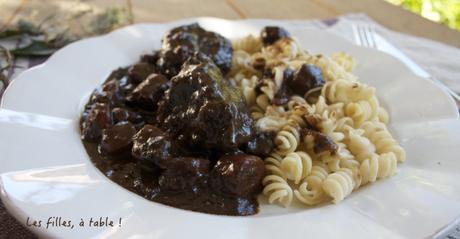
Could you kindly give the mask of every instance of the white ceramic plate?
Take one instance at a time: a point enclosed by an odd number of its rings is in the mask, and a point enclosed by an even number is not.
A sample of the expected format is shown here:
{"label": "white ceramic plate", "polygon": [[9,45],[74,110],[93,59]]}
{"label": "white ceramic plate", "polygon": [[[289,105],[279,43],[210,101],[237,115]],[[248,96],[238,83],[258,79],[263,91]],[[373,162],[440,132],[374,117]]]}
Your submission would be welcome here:
{"label": "white ceramic plate", "polygon": [[[1,197],[6,207],[19,221],[26,223],[27,218],[43,221],[41,228],[31,227],[33,231],[43,236],[66,238],[198,238],[338,238],[422,238],[431,236],[457,217],[460,212],[459,148],[460,144],[460,123],[456,106],[446,93],[428,81],[416,77],[397,60],[381,52],[358,47],[332,34],[283,21],[267,21],[259,20],[231,21],[207,18],[199,18],[164,24],[143,24],[126,27],[103,36],[76,42],[55,53],[46,63],[22,73],[7,90],[2,101],[0,113],[0,133]],[[89,93],[106,78],[112,69],[134,63],[141,54],[160,47],[160,39],[163,33],[174,26],[197,21],[204,27],[230,38],[240,37],[250,33],[257,34],[262,26],[268,24],[285,26],[308,49],[315,53],[329,54],[336,51],[346,51],[357,59],[358,65],[355,71],[362,81],[376,87],[377,94],[391,114],[391,130],[407,151],[407,161],[401,165],[396,176],[362,188],[337,205],[329,204],[313,208],[282,208],[272,205],[262,204],[260,214],[248,217],[216,216],[173,208],[145,200],[110,181],[92,165],[79,139],[78,121],[82,107]],[[80,220],[90,218],[106,217],[115,220],[115,227],[78,227]],[[73,229],[58,227],[45,228],[47,219],[53,216],[72,221],[76,225]]]}

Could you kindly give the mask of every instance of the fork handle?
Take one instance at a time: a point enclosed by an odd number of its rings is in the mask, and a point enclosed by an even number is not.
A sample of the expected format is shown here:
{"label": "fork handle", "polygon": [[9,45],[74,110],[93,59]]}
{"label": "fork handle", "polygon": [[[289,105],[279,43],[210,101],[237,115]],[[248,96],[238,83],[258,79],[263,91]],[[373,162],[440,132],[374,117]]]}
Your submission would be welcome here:
{"label": "fork handle", "polygon": [[437,79],[430,76],[430,77],[427,78],[448,92],[456,102],[458,106],[459,105],[460,107],[460,96],[455,92],[448,87],[442,82]]}

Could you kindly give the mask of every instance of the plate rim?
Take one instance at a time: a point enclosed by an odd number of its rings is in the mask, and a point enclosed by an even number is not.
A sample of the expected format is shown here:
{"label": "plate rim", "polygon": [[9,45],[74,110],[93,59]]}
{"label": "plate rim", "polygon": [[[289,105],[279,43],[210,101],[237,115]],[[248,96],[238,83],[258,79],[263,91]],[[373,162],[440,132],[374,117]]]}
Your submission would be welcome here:
{"label": "plate rim", "polygon": [[[143,23],[135,24],[124,27],[103,35],[91,37],[72,43],[57,51],[58,52],[62,52],[72,45],[74,47],[84,41],[91,41],[95,39],[100,39],[112,36],[127,29],[143,26],[158,25],[164,25],[169,26],[194,21],[200,22],[201,21],[216,21],[243,22],[250,22],[254,20],[259,21],[269,20],[275,22],[282,21],[289,23],[292,20],[259,19],[229,20],[220,18],[206,17],[200,17],[198,18],[188,18],[175,21],[160,23]],[[25,80],[29,78],[19,77],[25,73],[30,74],[38,69],[43,68],[50,64],[50,60],[55,58],[57,54],[53,54],[44,62],[38,65],[28,69],[22,72],[14,78],[4,92],[0,104],[0,113],[4,108],[5,100],[14,95],[14,87],[10,87],[13,85],[19,80]],[[0,195],[4,204],[6,209],[16,218],[19,219],[20,214],[26,215],[20,208],[15,208],[15,205],[11,203],[8,199],[8,195],[4,192],[4,188],[2,180],[0,180]],[[445,95],[447,95],[450,100],[449,104],[451,104],[457,113],[455,119],[460,119],[460,116],[457,111],[457,107],[454,101],[445,90],[431,82],[430,83]],[[365,49],[369,51],[375,51],[386,55],[396,61],[401,62],[396,58],[386,53],[373,49],[366,48],[353,45],[356,47]],[[335,37],[341,38],[340,36],[323,30],[318,30],[306,28],[306,30],[311,30],[323,32],[325,34],[333,35]],[[46,236],[49,235],[41,230],[30,230],[42,236]],[[405,70],[415,76],[414,72],[411,72],[409,68],[404,65]],[[424,80],[422,77],[416,76],[419,80]],[[352,44],[352,43],[343,38],[342,39]],[[22,220],[20,220],[21,224],[24,224]],[[10,111],[15,109],[6,109]]]}

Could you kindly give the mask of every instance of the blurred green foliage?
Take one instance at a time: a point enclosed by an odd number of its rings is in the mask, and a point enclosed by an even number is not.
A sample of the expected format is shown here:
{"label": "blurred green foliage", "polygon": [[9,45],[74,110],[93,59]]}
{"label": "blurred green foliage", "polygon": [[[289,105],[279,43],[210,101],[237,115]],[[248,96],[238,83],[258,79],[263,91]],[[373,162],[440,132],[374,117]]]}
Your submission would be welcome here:
{"label": "blurred green foliage", "polygon": [[460,0],[386,0],[386,1],[403,7],[424,17],[434,21],[442,23],[450,27],[455,29],[460,30]]}

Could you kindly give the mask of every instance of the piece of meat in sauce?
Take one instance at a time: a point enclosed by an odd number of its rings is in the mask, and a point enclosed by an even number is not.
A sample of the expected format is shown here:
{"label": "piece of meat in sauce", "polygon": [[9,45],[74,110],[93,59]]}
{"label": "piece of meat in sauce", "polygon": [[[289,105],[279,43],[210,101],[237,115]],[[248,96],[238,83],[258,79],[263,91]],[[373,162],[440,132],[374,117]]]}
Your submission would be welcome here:
{"label": "piece of meat in sauce", "polygon": [[205,30],[195,23],[174,28],[165,35],[162,40],[162,50],[157,65],[168,78],[172,77],[178,73],[183,63],[190,57],[197,52],[204,54],[211,58],[224,74],[226,74],[230,70],[233,52],[231,42],[227,39],[217,33],[211,32]]}
{"label": "piece of meat in sauce", "polygon": [[152,125],[145,125],[141,130],[134,135],[133,140],[132,155],[137,158],[140,166],[146,171],[155,171],[159,168],[165,169],[167,166],[166,162],[172,158],[179,155],[181,153],[181,149],[179,147],[169,136],[169,135],[160,129]]}
{"label": "piece of meat in sauce", "polygon": [[136,64],[135,64],[128,69],[128,78],[130,82],[131,83],[135,85],[139,84],[140,83],[146,79],[151,74],[156,72],[155,66],[150,64],[146,62],[140,62]]}
{"label": "piece of meat in sauce", "polygon": [[100,144],[100,152],[111,155],[117,155],[121,156],[126,154],[124,153],[130,153],[133,141],[133,137],[136,133],[136,129],[131,123],[127,122],[121,122],[114,125],[109,128],[103,130],[101,143]]}
{"label": "piece of meat in sauce", "polygon": [[167,90],[169,81],[166,77],[160,74],[154,73],[150,75],[133,90],[127,97],[127,101],[132,105],[134,105],[148,111],[155,111],[157,107],[158,102],[163,96],[164,91]]}
{"label": "piece of meat in sauce", "polygon": [[142,116],[134,111],[124,108],[120,107],[117,107],[112,110],[112,115],[113,121],[116,125],[116,123],[124,122],[128,122],[132,123],[135,127],[143,126],[144,120]]}
{"label": "piece of meat in sauce", "polygon": [[330,154],[334,154],[336,153],[338,149],[338,145],[328,136],[318,131],[306,128],[301,128],[300,131],[303,139],[305,136],[309,136],[313,137],[313,150],[315,154],[320,154],[325,152],[329,152]]}
{"label": "piece of meat in sauce", "polygon": [[273,102],[276,105],[281,105],[287,103],[290,97],[294,94],[304,97],[307,92],[311,90],[316,88],[321,87],[325,84],[324,78],[322,74],[321,69],[313,65],[308,64],[304,64],[294,73],[292,69],[288,68],[284,71],[283,78],[283,82],[280,88],[276,93]]}
{"label": "piece of meat in sauce", "polygon": [[141,55],[140,60],[140,62],[142,62],[150,64],[154,66],[156,66],[157,62],[160,57],[161,50],[157,50],[150,54],[147,54]]}
{"label": "piece of meat in sauce", "polygon": [[241,93],[228,82],[222,75],[219,69],[209,58],[201,54],[197,54],[186,63],[179,74],[171,79],[171,85],[164,98],[159,104],[157,119],[163,129],[168,131],[181,142],[190,147],[209,149],[233,150],[250,139],[252,132],[253,121],[249,115],[247,107]]}
{"label": "piece of meat in sauce", "polygon": [[262,157],[268,156],[271,151],[274,147],[273,139],[275,135],[274,134],[273,132],[257,132],[252,138],[251,140],[246,143],[243,147],[243,151],[246,153],[256,155]]}
{"label": "piece of meat in sauce", "polygon": [[108,81],[107,81],[97,88],[92,94],[90,98],[90,102],[93,103],[104,103],[108,104],[112,106],[116,105],[120,105],[123,100],[123,95],[122,90],[120,86],[120,82],[116,79],[112,79]]}
{"label": "piece of meat in sauce", "polygon": [[211,171],[210,178],[211,187],[218,193],[224,193],[239,196],[246,196],[255,194],[260,190],[262,179],[265,173],[265,169],[263,161],[258,156],[243,154],[236,154],[232,155],[226,155],[221,157]]}
{"label": "piece of meat in sauce", "polygon": [[80,124],[81,134],[81,138],[86,141],[91,142],[95,142],[101,138],[102,133],[103,129],[110,127],[113,123],[111,111],[109,105],[105,103],[95,103],[90,105],[89,105],[88,109],[86,109],[82,116]]}
{"label": "piece of meat in sauce", "polygon": [[196,192],[202,187],[206,185],[210,167],[210,161],[206,159],[202,158],[188,157],[175,157],[177,158],[172,158],[165,163],[166,171],[165,169],[159,178],[159,183],[161,190],[171,192],[182,192],[186,191],[191,192]]}
{"label": "piece of meat in sauce", "polygon": [[260,35],[262,42],[264,46],[270,45],[274,43],[280,39],[290,37],[290,33],[286,30],[283,28],[276,26],[267,26],[263,28]]}
{"label": "piece of meat in sauce", "polygon": [[303,96],[310,90],[318,87],[322,87],[325,83],[324,78],[322,74],[321,69],[313,65],[307,64],[303,64],[296,72],[292,78],[288,78],[287,84],[292,91],[296,94]]}

